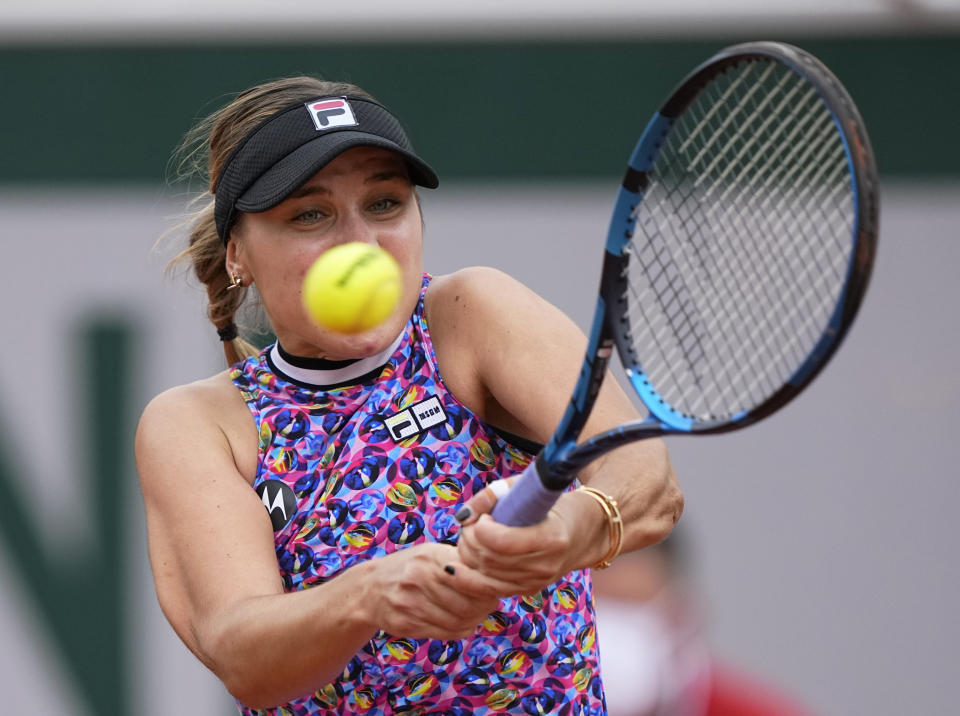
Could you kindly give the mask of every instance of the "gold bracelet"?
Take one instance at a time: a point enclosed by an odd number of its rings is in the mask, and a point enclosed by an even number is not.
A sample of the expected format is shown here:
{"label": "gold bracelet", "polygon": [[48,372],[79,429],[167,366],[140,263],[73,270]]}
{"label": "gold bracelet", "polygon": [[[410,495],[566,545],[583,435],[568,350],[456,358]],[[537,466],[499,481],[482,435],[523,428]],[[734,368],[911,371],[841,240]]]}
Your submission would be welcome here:
{"label": "gold bracelet", "polygon": [[608,495],[594,488],[582,486],[577,489],[587,494],[595,500],[602,508],[607,520],[610,544],[610,548],[607,554],[595,566],[596,570],[608,568],[619,554],[622,547],[622,542],[624,527],[622,517],[616,501]]}

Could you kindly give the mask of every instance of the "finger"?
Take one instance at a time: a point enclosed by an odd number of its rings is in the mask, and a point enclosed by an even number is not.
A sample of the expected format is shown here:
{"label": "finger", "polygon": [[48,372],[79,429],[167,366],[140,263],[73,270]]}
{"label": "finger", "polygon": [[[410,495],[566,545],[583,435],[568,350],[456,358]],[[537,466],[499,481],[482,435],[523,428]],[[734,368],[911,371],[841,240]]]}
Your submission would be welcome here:
{"label": "finger", "polygon": [[446,628],[467,627],[474,628],[485,620],[487,616],[500,608],[502,599],[526,593],[527,585],[487,575],[472,569],[459,562],[453,562],[444,566],[442,580],[451,590],[442,595],[442,599],[435,603],[446,613],[441,617],[433,617],[433,621],[441,624]]}
{"label": "finger", "polygon": [[497,523],[487,514],[481,514],[472,523],[461,530],[457,546],[459,558],[472,569],[478,569],[488,574],[495,573],[496,569],[521,565],[527,560],[536,558],[540,550],[540,546],[534,539],[522,533],[530,528],[511,528]]}
{"label": "finger", "polygon": [[457,584],[457,588],[477,594],[492,592],[499,600],[520,595],[527,595],[537,593],[543,588],[556,580],[557,576],[551,572],[528,574],[523,566],[518,570],[515,565],[508,565],[505,569],[490,568],[471,570],[464,565],[463,569],[458,566],[456,573],[458,579],[465,568],[465,580]]}
{"label": "finger", "polygon": [[[499,597],[484,594],[481,598],[464,589],[462,579],[468,570],[465,566],[448,565],[450,570],[438,570],[433,578],[423,575],[419,591],[406,590],[392,601],[385,630],[415,638],[426,636],[433,638],[460,638],[473,632],[480,623],[498,606]],[[454,580],[457,576],[461,577],[461,583]]]}
{"label": "finger", "polygon": [[471,597],[487,605],[488,609],[496,608],[499,599],[514,595],[523,585],[503,576],[496,574],[490,575],[471,568],[462,562],[445,565],[444,570],[450,577],[450,585],[460,593]]}
{"label": "finger", "polygon": [[482,515],[474,524],[462,530],[458,544],[458,556],[465,564],[490,576],[529,588],[530,584],[538,584],[564,572],[566,559],[570,546],[566,540],[553,529],[549,523],[526,527],[508,527],[495,522],[489,515]]}
{"label": "finger", "polygon": [[[489,514],[480,514],[474,518],[472,523],[464,526],[461,530],[457,545],[458,557],[472,569],[477,569],[487,574],[496,574],[496,569],[504,567],[530,556],[536,549],[536,545],[525,544],[521,546],[512,541],[510,534],[524,528],[510,528],[497,524]],[[488,525],[492,525],[495,531],[501,529],[508,531],[507,542],[509,549],[501,552],[498,548],[499,541],[490,539],[485,529]]]}
{"label": "finger", "polygon": [[550,554],[566,547],[556,529],[557,525],[548,519],[535,525],[519,527],[512,527],[499,523],[489,515],[479,515],[469,530],[465,530],[472,545],[491,554],[513,560],[518,557],[535,558]]}
{"label": "finger", "polygon": [[473,524],[480,515],[490,513],[496,504],[508,491],[517,476],[513,476],[493,481],[470,499],[458,510],[455,516],[461,525]]}

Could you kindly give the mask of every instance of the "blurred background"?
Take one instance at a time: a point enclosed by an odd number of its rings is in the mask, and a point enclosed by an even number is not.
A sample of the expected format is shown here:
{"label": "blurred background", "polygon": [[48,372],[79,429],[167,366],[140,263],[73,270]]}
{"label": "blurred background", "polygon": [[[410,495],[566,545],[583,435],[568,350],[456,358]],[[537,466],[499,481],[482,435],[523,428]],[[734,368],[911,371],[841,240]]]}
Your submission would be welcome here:
{"label": "blurred background", "polygon": [[[784,412],[739,435],[669,442],[688,503],[683,519],[685,568],[709,648],[718,658],[824,715],[955,714],[960,576],[954,528],[958,489],[960,381],[957,374],[960,247],[960,147],[956,129],[960,98],[960,2],[956,0],[614,0],[408,1],[334,4],[203,0],[133,3],[108,0],[37,0],[0,4],[0,231],[3,249],[0,299],[7,315],[0,424],[0,712],[84,716],[234,713],[231,698],[178,641],[157,607],[146,555],[142,507],[132,457],[132,437],[139,411],[156,392],[223,368],[215,329],[204,318],[204,291],[187,276],[162,270],[184,240],[176,233],[156,242],[177,222],[197,187],[175,182],[169,157],[187,128],[250,84],[302,72],[356,82],[402,116],[417,149],[439,171],[441,189],[424,193],[427,269],[438,274],[469,264],[495,265],[523,280],[586,327],[599,277],[600,244],[627,154],[652,111],[687,70],[729,43],[766,38],[794,42],[822,58],[851,90],[872,133],[883,181],[880,250],[867,302],[843,349],[813,386]],[[565,108],[586,101],[603,108],[587,122]]]}

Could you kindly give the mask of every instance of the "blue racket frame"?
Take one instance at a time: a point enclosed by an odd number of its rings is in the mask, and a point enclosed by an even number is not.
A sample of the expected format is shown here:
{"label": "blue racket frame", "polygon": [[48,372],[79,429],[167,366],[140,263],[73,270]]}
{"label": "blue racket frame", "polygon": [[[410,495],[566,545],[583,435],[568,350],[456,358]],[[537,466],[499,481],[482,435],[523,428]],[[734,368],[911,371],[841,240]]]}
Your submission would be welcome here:
{"label": "blue racket frame", "polygon": [[[606,239],[599,294],[580,375],[568,406],[551,439],[492,512],[498,522],[516,526],[536,524],[544,518],[561,493],[573,482],[578,471],[602,454],[635,440],[673,435],[712,434],[737,430],[759,421],[787,404],[819,374],[846,336],[867,289],[875,255],[878,222],[877,171],[869,139],[856,106],[840,82],[819,60],[799,48],[776,42],[756,42],[733,46],[721,51],[692,71],[648,123],[633,151],[615,203]],[[677,118],[710,80],[727,69],[752,57],[772,57],[808,80],[822,97],[843,140],[849,166],[854,200],[853,244],[842,294],[821,338],[806,359],[783,386],[755,408],[720,420],[704,421],[675,410],[654,389],[635,355],[622,318],[625,308],[625,266],[629,259],[625,249],[635,230],[636,210],[648,185],[648,177]],[[649,413],[646,418],[628,423],[577,444],[604,378],[615,345],[628,379]]]}

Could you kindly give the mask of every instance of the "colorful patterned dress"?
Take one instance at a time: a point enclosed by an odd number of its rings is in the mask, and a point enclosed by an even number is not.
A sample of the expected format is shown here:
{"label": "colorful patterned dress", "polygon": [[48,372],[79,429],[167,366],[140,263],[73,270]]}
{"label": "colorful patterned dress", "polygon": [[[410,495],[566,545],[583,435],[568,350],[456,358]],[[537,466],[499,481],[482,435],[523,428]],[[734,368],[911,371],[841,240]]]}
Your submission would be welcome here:
{"label": "colorful patterned dress", "polygon": [[[374,370],[345,384],[328,385],[337,372],[312,371],[274,346],[234,367],[231,376],[252,412],[259,432],[259,455],[254,487],[271,515],[280,574],[287,592],[321,585],[355,564],[425,541],[456,543],[459,527],[453,516],[462,503],[493,480],[520,471],[532,457],[474,415],[448,391],[439,373],[424,313],[424,298],[430,278],[426,275],[417,308],[393,347]],[[468,639],[457,641],[417,639],[377,631],[331,684],[275,709],[257,711],[239,704],[242,714],[451,714],[604,714],[589,572],[576,571],[536,595],[504,599]],[[310,384],[320,376],[327,385]]]}

